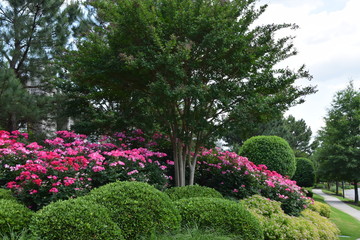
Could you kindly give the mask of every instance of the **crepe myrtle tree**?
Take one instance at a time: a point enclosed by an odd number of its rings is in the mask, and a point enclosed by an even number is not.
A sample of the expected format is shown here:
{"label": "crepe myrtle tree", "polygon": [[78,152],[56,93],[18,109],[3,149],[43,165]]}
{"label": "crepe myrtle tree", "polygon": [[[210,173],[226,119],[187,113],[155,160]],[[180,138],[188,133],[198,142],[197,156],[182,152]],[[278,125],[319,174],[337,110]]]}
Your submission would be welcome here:
{"label": "crepe myrtle tree", "polygon": [[[98,25],[90,34],[79,43],[77,51],[69,52],[65,62],[70,73],[72,84],[91,88],[98,92],[108,93],[108,99],[120,98],[132,94],[141,96],[147,119],[154,119],[169,136],[172,144],[175,164],[175,178],[177,187],[194,183],[194,171],[200,149],[210,138],[221,133],[228,124],[239,120],[232,112],[252,111],[262,107],[271,109],[262,113],[269,114],[274,109],[284,111],[293,105],[303,102],[303,96],[316,92],[313,86],[299,87],[293,86],[296,80],[301,78],[312,79],[303,65],[297,70],[276,67],[278,63],[296,54],[292,42],[293,36],[288,36],[279,38],[274,35],[279,31],[285,29],[296,29],[297,25],[287,24],[275,24],[255,25],[254,21],[265,11],[266,6],[257,7],[256,0],[117,0],[113,1],[95,0],[88,3],[94,8]],[[186,167],[189,167],[189,178],[186,182]],[[114,94],[114,90],[125,94]],[[140,106],[137,112],[142,113]]]}

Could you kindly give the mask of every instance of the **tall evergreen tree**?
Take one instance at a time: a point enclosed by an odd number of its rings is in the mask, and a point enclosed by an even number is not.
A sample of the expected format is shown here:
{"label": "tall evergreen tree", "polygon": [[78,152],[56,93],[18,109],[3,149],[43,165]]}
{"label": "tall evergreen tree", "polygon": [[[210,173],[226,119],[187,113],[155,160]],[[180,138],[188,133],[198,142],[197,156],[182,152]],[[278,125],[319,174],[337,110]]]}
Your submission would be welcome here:
{"label": "tall evergreen tree", "polygon": [[320,144],[318,151],[317,158],[319,162],[320,174],[328,179],[335,180],[344,180],[354,183],[355,195],[355,202],[359,202],[358,190],[358,183],[360,180],[360,99],[360,90],[356,90],[351,82],[346,89],[336,93],[332,105],[325,118],[326,125],[320,132],[319,136]]}
{"label": "tall evergreen tree", "polygon": [[[69,43],[69,38],[75,27],[74,23],[76,22],[81,14],[78,4],[74,2],[70,4],[63,0],[2,0],[0,3],[0,65],[12,69],[16,77],[20,82],[22,87],[34,94],[40,95],[52,93],[53,88],[51,83],[59,72],[59,68],[55,63],[54,59]],[[11,123],[12,128],[17,128],[16,123]]]}
{"label": "tall evergreen tree", "polygon": [[0,129],[14,130],[23,125],[26,121],[33,120],[33,121],[37,120],[39,115],[40,115],[38,105],[37,107],[38,100],[38,96],[31,95],[28,91],[25,90],[19,80],[15,75],[12,70],[4,67],[0,69]]}

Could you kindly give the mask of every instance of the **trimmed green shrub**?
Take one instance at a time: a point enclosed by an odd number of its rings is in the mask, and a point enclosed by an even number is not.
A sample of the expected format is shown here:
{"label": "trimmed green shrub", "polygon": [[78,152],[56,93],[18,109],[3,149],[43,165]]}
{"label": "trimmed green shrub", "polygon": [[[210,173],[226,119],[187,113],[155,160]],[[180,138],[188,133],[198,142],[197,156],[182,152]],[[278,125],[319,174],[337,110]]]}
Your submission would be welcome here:
{"label": "trimmed green shrub", "polygon": [[0,188],[0,199],[11,200],[15,200],[15,201],[17,200],[12,194],[11,190],[7,189]]}
{"label": "trimmed green shrub", "polygon": [[258,219],[264,231],[264,238],[267,240],[288,240],[303,239],[298,236],[299,234],[293,226],[293,217],[285,214],[281,208],[281,202],[273,201],[258,195],[255,195],[251,197],[241,201]]}
{"label": "trimmed green shrub", "polygon": [[269,170],[275,171],[282,175],[291,177],[294,175],[296,167],[295,156],[293,151],[287,142],[287,141],[280,137],[276,136],[255,136],[245,141],[240,150],[239,155],[246,157],[251,161],[258,165],[259,164],[263,164],[267,166]]}
{"label": "trimmed green shrub", "polygon": [[298,186],[305,187],[311,187],[314,185],[315,181],[315,169],[314,165],[312,161],[306,158],[296,158],[296,170],[294,176],[291,178],[296,181]]}
{"label": "trimmed green shrub", "polygon": [[37,212],[33,218],[29,228],[37,238],[44,240],[51,240],[55,239],[60,240],[71,240],[75,239],[84,240],[96,240],[94,239],[104,240],[123,239],[120,228],[112,221],[107,210],[100,205],[84,199],[78,198],[79,199],[74,199],[59,201],[50,204]]}
{"label": "trimmed green shrub", "polygon": [[197,197],[195,198],[181,199],[175,202],[180,212],[182,219],[182,225],[185,226],[187,225],[192,226],[194,225],[204,229],[208,228],[229,233],[234,233],[242,237],[241,239],[247,240],[256,239],[256,240],[263,239],[263,231],[257,219],[242,205],[234,201],[224,199],[216,198]]}
{"label": "trimmed green shrub", "polygon": [[319,213],[306,209],[301,213],[304,218],[312,222],[315,226],[318,231],[320,238],[320,239],[329,240],[333,240],[338,239],[338,235],[340,234],[340,231],[335,224],[331,222],[328,218],[322,216],[321,217]]}
{"label": "trimmed green shrub", "polygon": [[8,234],[12,232],[19,232],[21,231],[28,226],[33,215],[33,212],[27,208],[23,205],[13,200],[1,199],[0,200],[0,233],[4,234]]}
{"label": "trimmed green shrub", "polygon": [[223,198],[222,194],[215,190],[215,189],[208,187],[196,185],[187,185],[189,186],[178,187],[174,187],[166,190],[165,192],[171,199],[175,201],[180,199],[196,197],[200,197],[219,198]]}
{"label": "trimmed green shrub", "polygon": [[301,216],[299,217],[290,216],[284,213],[281,207],[281,203],[267,199],[258,195],[255,195],[250,198],[241,201],[259,220],[264,231],[265,240],[294,240],[303,239],[316,240],[337,239],[338,228],[327,219],[321,216],[317,213],[309,210],[302,211]]}
{"label": "trimmed green shrub", "polygon": [[90,199],[103,205],[109,210],[111,217],[118,225],[122,230],[123,235],[127,239],[134,239],[140,236],[145,236],[153,232],[165,232],[179,229],[181,220],[180,215],[174,204],[166,194],[145,183],[137,182],[115,182],[103,186],[93,190],[86,196],[83,198]]}
{"label": "trimmed green shrub", "polygon": [[331,209],[329,205],[327,204],[315,201],[313,204],[309,205],[309,209],[318,213],[322,216],[325,217],[330,218]]}

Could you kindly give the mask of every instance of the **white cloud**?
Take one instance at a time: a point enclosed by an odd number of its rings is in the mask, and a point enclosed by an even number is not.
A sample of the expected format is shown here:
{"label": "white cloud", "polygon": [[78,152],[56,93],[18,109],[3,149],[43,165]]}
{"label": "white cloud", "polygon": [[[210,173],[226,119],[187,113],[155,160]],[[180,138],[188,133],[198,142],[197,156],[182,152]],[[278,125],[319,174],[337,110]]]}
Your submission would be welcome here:
{"label": "white cloud", "polygon": [[[358,11],[360,4],[360,0],[261,0],[260,4],[268,4],[268,8],[260,18],[258,23],[262,24],[267,23],[296,23],[301,28],[295,31],[286,32],[287,35],[291,34],[296,36],[294,43],[296,48],[299,52],[298,55],[287,60],[283,64],[295,68],[305,64],[314,78],[311,83],[318,86],[318,92],[314,95],[306,97],[306,102],[291,109],[287,114],[292,114],[298,119],[303,118],[311,127],[314,133],[324,125],[323,118],[326,114],[326,109],[329,108],[334,94],[338,91],[345,88],[349,80],[353,80],[356,87],[360,88],[360,29]],[[309,84],[309,82],[300,81],[301,84]]]}

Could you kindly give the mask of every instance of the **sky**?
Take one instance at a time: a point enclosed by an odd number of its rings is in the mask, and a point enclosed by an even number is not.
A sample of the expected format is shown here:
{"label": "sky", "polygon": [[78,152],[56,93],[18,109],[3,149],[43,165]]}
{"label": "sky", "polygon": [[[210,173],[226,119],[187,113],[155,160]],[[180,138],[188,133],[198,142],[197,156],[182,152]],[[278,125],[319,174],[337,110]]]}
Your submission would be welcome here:
{"label": "sky", "polygon": [[352,80],[356,88],[360,89],[360,17],[357,13],[360,8],[360,0],[260,0],[259,4],[263,5],[267,3],[268,7],[263,15],[258,19],[257,24],[273,23],[294,23],[298,25],[299,29],[280,34],[291,35],[296,37],[293,41],[298,53],[296,56],[287,59],[281,64],[295,70],[304,64],[314,78],[310,82],[307,80],[301,80],[296,83],[298,85],[316,85],[318,92],[305,98],[305,103],[291,108],[285,115],[292,115],[297,119],[304,119],[315,135],[318,130],[325,125],[323,118],[326,116],[327,110],[331,107],[331,103],[336,92],[345,89],[348,84]]}

